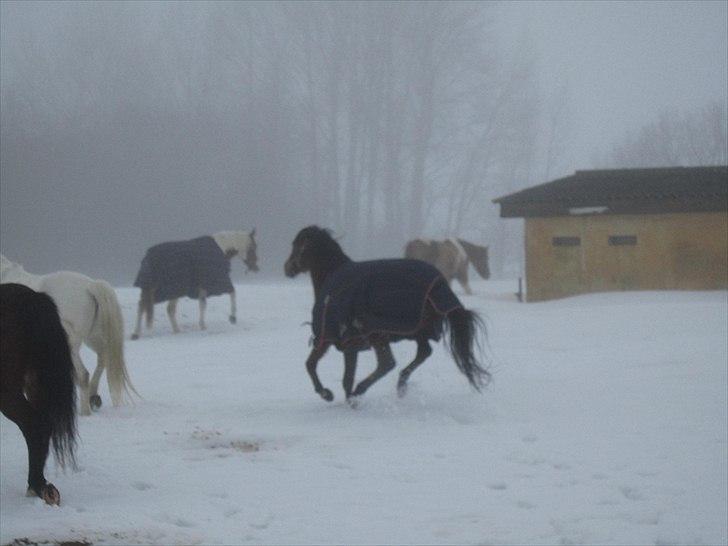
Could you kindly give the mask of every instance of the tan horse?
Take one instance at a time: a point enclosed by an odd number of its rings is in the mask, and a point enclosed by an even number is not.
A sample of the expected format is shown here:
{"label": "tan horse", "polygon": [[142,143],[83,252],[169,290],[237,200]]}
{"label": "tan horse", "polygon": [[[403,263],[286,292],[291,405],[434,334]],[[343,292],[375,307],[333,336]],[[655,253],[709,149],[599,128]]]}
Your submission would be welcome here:
{"label": "tan horse", "polygon": [[472,294],[468,281],[468,263],[472,265],[483,279],[488,279],[490,275],[488,260],[488,247],[476,245],[461,239],[451,238],[445,240],[415,239],[408,242],[405,248],[405,257],[425,261],[437,267],[449,283],[455,278],[461,284],[467,294]]}

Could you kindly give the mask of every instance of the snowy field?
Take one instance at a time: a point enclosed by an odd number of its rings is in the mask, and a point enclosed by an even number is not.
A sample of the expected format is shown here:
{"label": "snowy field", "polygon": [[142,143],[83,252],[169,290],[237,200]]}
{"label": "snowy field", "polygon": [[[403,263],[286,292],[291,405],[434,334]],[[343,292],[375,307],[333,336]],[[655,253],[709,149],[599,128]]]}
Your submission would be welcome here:
{"label": "snowy field", "polygon": [[[26,448],[17,426],[1,418],[0,542],[72,540],[114,544],[727,544],[727,426],[728,296],[726,292],[655,292],[596,294],[537,304],[517,304],[514,283],[475,282],[475,295],[461,298],[487,318],[494,381],[481,396],[471,389],[441,345],[412,378],[407,398],[397,399],[393,372],[370,389],[356,410],[344,403],[341,388],[342,358],[331,350],[318,366],[323,382],[335,392],[336,400],[328,405],[314,393],[305,370],[312,292],[308,280],[248,280],[238,287],[238,326],[227,323],[228,298],[212,298],[208,305],[208,332],[196,331],[196,302],[181,301],[179,317],[184,333],[172,335],[163,306],[157,306],[155,332],[126,345],[127,367],[143,401],[112,409],[104,381],[104,407],[96,415],[80,419],[79,472],[60,472],[49,458],[46,474],[62,492],[62,506],[53,508],[26,496]],[[138,290],[119,288],[128,334],[132,327]],[[414,354],[414,343],[403,342],[394,346],[400,369]],[[358,378],[373,369],[373,354],[361,355]],[[93,364],[92,353],[84,351],[85,362]]]}

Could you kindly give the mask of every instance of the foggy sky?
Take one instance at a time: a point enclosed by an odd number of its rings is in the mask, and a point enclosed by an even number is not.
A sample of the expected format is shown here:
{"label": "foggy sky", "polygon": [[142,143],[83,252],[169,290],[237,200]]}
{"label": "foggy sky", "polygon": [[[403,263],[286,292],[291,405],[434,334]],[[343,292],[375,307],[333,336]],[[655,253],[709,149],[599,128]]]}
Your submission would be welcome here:
{"label": "foggy sky", "polygon": [[565,136],[568,150],[555,175],[567,174],[591,166],[592,156],[629,131],[634,131],[655,119],[660,112],[688,110],[712,100],[728,103],[728,1],[695,0],[686,2],[674,1],[625,2],[591,1],[583,2],[559,1],[505,2],[501,7],[504,22],[498,26],[505,40],[515,44],[521,39],[532,45],[537,53],[539,77],[547,92],[557,92],[562,84],[567,84],[571,113],[569,130]]}
{"label": "foggy sky", "polygon": [[[315,159],[309,151],[320,152],[322,175],[330,158],[307,135],[350,127],[348,118],[327,126],[323,116],[312,124],[302,113],[306,85],[322,89],[314,108],[330,107],[326,102],[327,75],[304,67],[305,23],[324,40],[336,39],[294,14],[322,4],[150,2],[40,3],[3,1],[0,10],[0,93],[3,133],[0,149],[0,251],[35,274],[68,268],[130,286],[145,248],[165,240],[184,239],[225,229],[259,229],[262,272],[277,275],[295,231],[309,223],[324,223],[336,228],[354,257],[398,255],[407,229],[391,234],[392,222],[372,236],[346,224],[347,208],[337,215],[317,210],[305,181]],[[507,80],[508,70],[526,66],[519,93],[528,95],[518,107],[524,127],[542,125],[551,111],[560,108],[555,132],[559,151],[545,167],[540,132],[517,137],[533,143],[532,157],[508,176],[501,166],[487,189],[478,194],[479,206],[458,224],[459,233],[446,233],[447,188],[452,176],[460,176],[463,152],[436,121],[430,147],[443,146],[427,158],[425,189],[440,200],[425,210],[424,236],[461,235],[495,247],[496,274],[519,260],[519,221],[498,220],[493,197],[594,165],[613,144],[666,111],[685,112],[711,101],[728,101],[728,2],[568,2],[538,1],[484,4],[483,32],[493,32],[493,67],[484,67],[484,82]],[[422,105],[405,78],[400,91],[417,109]],[[353,16],[372,8],[346,2],[336,5]],[[415,161],[404,158],[402,176],[411,179]],[[380,217],[379,203],[388,196],[379,188],[373,211]],[[380,59],[363,59],[363,65],[378,71]],[[290,24],[269,14],[287,10]],[[341,184],[348,174],[342,154]],[[362,100],[342,92],[341,101]],[[406,28],[406,22],[392,21],[392,28]],[[331,50],[313,52],[330,60]],[[345,152],[347,143],[342,132],[340,148]],[[385,32],[370,40],[388,40]],[[403,13],[417,4],[403,4]],[[232,267],[240,277],[241,264]]]}

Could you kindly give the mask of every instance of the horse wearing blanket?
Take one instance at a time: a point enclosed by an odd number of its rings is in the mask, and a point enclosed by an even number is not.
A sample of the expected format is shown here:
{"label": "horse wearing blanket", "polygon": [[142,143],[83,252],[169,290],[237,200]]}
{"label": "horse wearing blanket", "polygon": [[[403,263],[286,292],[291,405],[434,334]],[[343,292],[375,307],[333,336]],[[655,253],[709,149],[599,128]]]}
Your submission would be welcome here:
{"label": "horse wearing blanket", "polygon": [[136,327],[131,339],[139,339],[142,317],[146,314],[146,328],[152,329],[154,314],[154,304],[167,301],[167,313],[174,332],[180,332],[175,316],[178,299],[185,296],[199,301],[199,325],[202,330],[206,329],[205,319],[206,297],[224,294],[230,294],[230,323],[236,323],[236,309],[235,290],[230,279],[230,259],[238,254],[249,271],[258,271],[255,235],[255,228],[251,232],[237,231],[225,231],[189,240],[161,243],[148,249],[133,285],[142,289],[138,309]]}
{"label": "horse wearing blanket", "polygon": [[[439,340],[445,326],[449,333],[450,352],[457,366],[474,388],[478,389],[489,380],[490,374],[479,363],[474,353],[476,338],[483,325],[477,314],[464,308],[436,267],[419,260],[395,259],[356,262],[351,260],[326,230],[311,225],[300,231],[294,239],[292,252],[285,264],[285,273],[290,278],[302,272],[310,272],[315,294],[312,326],[314,337],[312,350],[305,364],[316,391],[326,402],[333,400],[333,393],[321,384],[316,371],[317,363],[332,344],[343,353],[345,366],[343,385],[347,400],[353,403],[353,397],[361,395],[375,382],[396,366],[389,343],[405,339],[417,341],[417,352],[413,361],[400,372],[397,388],[400,396],[405,394],[409,375],[433,353],[428,341]],[[377,358],[377,368],[354,388],[357,352],[373,347]]]}

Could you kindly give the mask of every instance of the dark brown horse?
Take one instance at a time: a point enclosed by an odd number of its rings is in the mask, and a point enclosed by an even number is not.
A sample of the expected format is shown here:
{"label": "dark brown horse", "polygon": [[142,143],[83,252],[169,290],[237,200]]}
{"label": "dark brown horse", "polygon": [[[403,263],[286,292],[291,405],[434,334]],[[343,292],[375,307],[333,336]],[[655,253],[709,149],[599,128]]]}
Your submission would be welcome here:
{"label": "dark brown horse", "polygon": [[488,247],[477,245],[461,239],[450,238],[442,241],[425,239],[416,239],[409,241],[405,247],[405,258],[418,259],[430,263],[439,269],[448,282],[457,279],[467,294],[472,294],[468,281],[468,264],[472,265],[483,279],[488,279],[490,275],[488,260]]}
{"label": "dark brown horse", "polygon": [[[327,230],[312,225],[301,230],[295,237],[291,254],[285,264],[285,273],[289,278],[308,271],[313,283],[315,298],[313,317],[314,346],[306,362],[306,367],[316,392],[326,401],[334,400],[332,392],[321,384],[316,371],[318,361],[333,343],[344,355],[343,386],[347,399],[361,395],[375,382],[396,366],[390,347],[391,342],[409,338],[418,344],[415,359],[400,372],[397,388],[400,396],[405,394],[409,375],[432,354],[429,340],[439,340],[444,326],[449,332],[449,348],[457,367],[477,390],[489,380],[490,374],[479,363],[474,353],[478,332],[484,333],[483,324],[477,314],[464,308],[440,273],[433,266],[418,260],[397,259],[354,262],[343,251]],[[358,351],[373,348],[377,358],[377,369],[354,387]]]}
{"label": "dark brown horse", "polygon": [[52,443],[56,461],[63,467],[67,461],[74,465],[74,451],[76,436],[76,392],[74,384],[74,368],[65,331],[62,326],[55,303],[49,296],[18,284],[0,284],[0,407],[0,411],[19,426],[27,444],[29,465],[28,480],[28,494],[38,495],[48,504],[60,504],[60,494],[53,484],[47,482],[43,472],[49,449]]}

